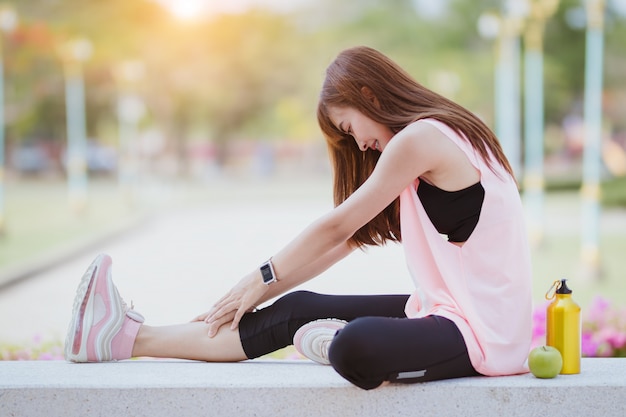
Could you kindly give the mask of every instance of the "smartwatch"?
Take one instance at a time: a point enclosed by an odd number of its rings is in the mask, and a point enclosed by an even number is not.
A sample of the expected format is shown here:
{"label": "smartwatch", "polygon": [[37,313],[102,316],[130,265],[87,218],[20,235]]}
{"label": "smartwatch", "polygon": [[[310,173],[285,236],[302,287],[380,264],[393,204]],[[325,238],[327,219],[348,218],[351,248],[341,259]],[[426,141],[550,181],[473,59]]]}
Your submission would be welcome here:
{"label": "smartwatch", "polygon": [[269,260],[264,263],[260,266],[260,270],[262,275],[263,282],[266,286],[277,281],[276,275],[274,271],[273,266],[271,262],[271,257]]}

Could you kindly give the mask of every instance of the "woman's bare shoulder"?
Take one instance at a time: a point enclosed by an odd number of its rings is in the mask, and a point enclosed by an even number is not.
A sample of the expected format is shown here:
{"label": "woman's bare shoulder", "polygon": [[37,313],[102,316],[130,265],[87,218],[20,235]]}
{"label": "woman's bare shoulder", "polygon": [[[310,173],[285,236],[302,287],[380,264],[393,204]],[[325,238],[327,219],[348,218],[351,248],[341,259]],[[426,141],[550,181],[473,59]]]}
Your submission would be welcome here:
{"label": "woman's bare shoulder", "polygon": [[407,152],[417,152],[419,155],[433,157],[439,154],[444,157],[453,144],[446,134],[439,129],[434,125],[424,120],[419,120],[410,124],[400,131],[391,142],[396,142],[395,145],[400,147]]}

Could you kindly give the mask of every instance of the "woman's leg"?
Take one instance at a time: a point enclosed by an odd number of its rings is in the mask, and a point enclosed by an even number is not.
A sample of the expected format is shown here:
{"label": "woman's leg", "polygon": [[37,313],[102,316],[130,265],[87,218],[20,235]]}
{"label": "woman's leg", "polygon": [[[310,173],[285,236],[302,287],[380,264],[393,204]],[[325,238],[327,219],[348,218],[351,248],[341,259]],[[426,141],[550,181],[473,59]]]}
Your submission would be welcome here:
{"label": "woman's leg", "polygon": [[194,322],[178,325],[158,327],[143,326],[139,329],[132,352],[132,356],[141,356],[179,358],[218,362],[229,361],[238,361],[261,356],[292,344],[294,333],[303,325],[316,319],[333,317],[348,321],[365,316],[404,317],[403,309],[408,296],[403,295],[363,296],[345,296],[325,295],[304,291],[297,291],[284,296],[268,307],[253,313],[246,314],[240,323],[240,330],[233,331],[227,326],[223,326],[214,338],[207,337],[208,327],[204,322]]}
{"label": "woman's leg", "polygon": [[257,312],[245,314],[238,331],[232,331],[224,325],[215,337],[209,339],[207,325],[202,321],[162,327],[150,327],[143,324],[143,317],[127,305],[119,294],[112,280],[111,271],[112,260],[108,255],[100,255],[89,267],[82,278],[75,299],[72,317],[65,345],[65,356],[67,360],[78,362],[97,362],[127,359],[134,356],[166,357],[212,361],[237,361],[260,356],[291,344],[296,330],[307,322],[321,318],[335,317],[349,321],[362,316],[402,317],[404,306],[408,296],[328,296],[302,291],[289,294],[279,299],[272,305]]}
{"label": "woman's leg", "polygon": [[208,338],[208,326],[203,322],[192,322],[183,324],[159,327],[141,326],[135,340],[132,352],[133,357],[141,356],[189,359],[216,362],[228,362],[239,361],[247,359],[242,347],[238,330],[232,331],[227,325],[223,326],[213,338]]}
{"label": "woman's leg", "polygon": [[463,337],[454,322],[439,316],[428,316],[420,319],[397,319],[377,317],[367,317],[357,319],[345,326],[334,338],[329,350],[329,357],[331,364],[340,375],[363,389],[374,389],[386,381],[410,383],[479,375],[472,367]]}
{"label": "woman's leg", "polygon": [[404,317],[404,306],[408,297],[404,295],[360,296],[326,295],[305,291],[296,291],[280,298],[273,304],[259,311],[246,314],[240,323],[240,330],[233,331],[227,326],[223,326],[214,338],[207,337],[208,327],[204,322],[194,322],[178,325],[158,327],[141,326],[138,333],[133,347],[132,356],[141,356],[179,358],[221,362],[226,361],[238,361],[261,356],[292,344],[294,334],[303,324],[322,318],[339,318],[347,321],[366,316]]}
{"label": "woman's leg", "polygon": [[98,362],[127,359],[134,356],[144,356],[195,359],[209,361],[237,361],[245,359],[238,331],[232,331],[225,325],[214,338],[208,338],[208,325],[203,322],[195,322],[172,326],[158,327],[143,326],[144,318],[124,302],[112,280],[111,271],[111,258],[106,255],[99,255],[93,262],[82,277],[75,299],[72,316],[65,345],[65,359],[75,362]]}
{"label": "woman's leg", "polygon": [[349,322],[360,317],[405,317],[404,308],[409,295],[327,295],[304,291],[297,291],[285,295],[277,300],[271,305],[258,311],[244,315],[239,326],[242,346],[247,357],[251,359],[264,355],[292,344],[294,335],[298,329],[307,323],[320,319],[332,318],[344,320]]}

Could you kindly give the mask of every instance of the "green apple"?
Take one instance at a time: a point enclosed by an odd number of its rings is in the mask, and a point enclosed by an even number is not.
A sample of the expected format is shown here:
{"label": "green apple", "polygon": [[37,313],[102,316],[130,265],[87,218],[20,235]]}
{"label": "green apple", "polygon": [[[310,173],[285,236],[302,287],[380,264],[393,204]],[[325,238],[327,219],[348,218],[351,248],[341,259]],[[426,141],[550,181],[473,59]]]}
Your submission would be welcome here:
{"label": "green apple", "polygon": [[541,346],[533,349],[530,353],[528,359],[528,365],[533,375],[538,378],[553,378],[559,374],[562,368],[563,363],[562,356],[558,349],[551,346]]}

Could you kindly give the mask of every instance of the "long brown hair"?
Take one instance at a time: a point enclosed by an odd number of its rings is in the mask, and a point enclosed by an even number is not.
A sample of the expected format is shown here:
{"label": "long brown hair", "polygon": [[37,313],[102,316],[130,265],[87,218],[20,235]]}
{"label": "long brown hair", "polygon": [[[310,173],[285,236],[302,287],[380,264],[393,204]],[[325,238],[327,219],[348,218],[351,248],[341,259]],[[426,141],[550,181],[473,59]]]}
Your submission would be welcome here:
{"label": "long brown hair", "polygon": [[[332,122],[328,113],[329,107],[352,107],[374,121],[388,126],[395,134],[411,123],[424,118],[433,118],[446,124],[472,145],[490,167],[494,167],[491,156],[513,176],[513,170],[508,162],[494,133],[475,115],[463,107],[421,85],[397,64],[381,53],[371,48],[362,46],[343,50],[326,70],[326,77],[322,87],[317,112],[318,122],[327,142],[334,175],[334,202],[337,206],[347,199],[371,174],[380,156],[379,152],[371,150],[361,151],[351,136],[340,131]],[[400,241],[399,198],[392,203],[350,238],[350,243],[356,246],[385,244],[387,240]],[[371,94],[363,94],[364,86]],[[371,99],[372,95],[376,98],[376,105]]]}

